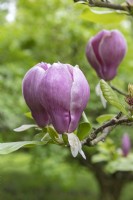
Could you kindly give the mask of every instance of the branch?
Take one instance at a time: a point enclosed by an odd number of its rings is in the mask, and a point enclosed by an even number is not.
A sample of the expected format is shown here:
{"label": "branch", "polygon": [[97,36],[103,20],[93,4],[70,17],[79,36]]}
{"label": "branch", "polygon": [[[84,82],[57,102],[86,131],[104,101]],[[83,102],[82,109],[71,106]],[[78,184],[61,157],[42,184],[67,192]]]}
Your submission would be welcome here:
{"label": "branch", "polygon": [[89,6],[91,7],[95,7],[108,8],[116,10],[128,11],[128,7],[124,5],[124,6],[118,4],[114,4],[107,2],[109,1],[103,2],[93,0],[89,0]]}
{"label": "branch", "polygon": [[87,5],[91,6],[89,7],[94,7],[107,8],[115,10],[127,11],[126,12],[130,13],[130,5],[126,4],[128,3],[121,4],[123,5],[118,4],[114,4],[110,2],[107,0],[103,1],[105,0],[97,1],[99,0],[74,0],[75,3],[79,2],[80,3]]}
{"label": "branch", "polygon": [[118,93],[122,95],[127,97],[129,95],[124,92],[115,87],[110,83],[109,82],[110,87]]}
{"label": "branch", "polygon": [[[101,126],[94,130],[92,132],[89,136],[89,137],[82,141],[82,145],[93,146],[99,142],[100,141],[104,140],[106,137],[111,131],[114,127],[121,124],[122,125],[133,125],[133,119],[129,118],[119,118],[121,117],[121,113],[119,113],[116,117],[107,122]],[[102,133],[98,138],[97,136],[101,131]]]}
{"label": "branch", "polygon": [[92,146],[96,145],[98,142],[103,141],[104,141],[107,136],[111,131],[113,128],[114,127],[109,127],[107,131],[103,132],[100,136],[96,138],[91,141],[89,141],[90,144],[88,145]]}

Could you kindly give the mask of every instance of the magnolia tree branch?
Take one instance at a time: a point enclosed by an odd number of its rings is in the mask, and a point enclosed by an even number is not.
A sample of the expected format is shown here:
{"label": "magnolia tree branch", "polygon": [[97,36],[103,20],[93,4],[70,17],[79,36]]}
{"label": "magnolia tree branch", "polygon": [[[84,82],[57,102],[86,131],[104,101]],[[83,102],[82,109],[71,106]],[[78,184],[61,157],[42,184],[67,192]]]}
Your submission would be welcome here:
{"label": "magnolia tree branch", "polygon": [[119,4],[114,4],[110,2],[107,0],[104,1],[104,0],[99,1],[101,0],[74,0],[74,2],[79,2],[83,4],[88,5],[91,7],[94,7],[107,8],[115,10],[125,11],[129,13],[130,13],[130,7],[127,3],[121,4],[123,5]]}
{"label": "magnolia tree branch", "polygon": [[129,95],[124,92],[120,90],[114,86],[110,83],[109,82],[110,87],[118,93],[124,96],[128,96]]}
{"label": "magnolia tree branch", "polygon": [[124,6],[126,5],[123,6],[118,4],[113,4],[107,1],[103,2],[101,1],[89,0],[89,6],[92,7],[96,7],[107,8],[116,10],[129,11],[128,6]]}
{"label": "magnolia tree branch", "polygon": [[[133,119],[131,118],[124,118],[126,117],[122,118],[121,115],[121,113],[118,114],[118,115],[109,121],[105,123],[99,127],[97,129],[93,130],[89,136],[89,137],[82,141],[82,145],[93,146],[99,142],[99,141],[103,141],[106,137],[111,131],[115,126],[122,125],[133,125]],[[99,136],[98,135],[99,133],[103,133]]]}

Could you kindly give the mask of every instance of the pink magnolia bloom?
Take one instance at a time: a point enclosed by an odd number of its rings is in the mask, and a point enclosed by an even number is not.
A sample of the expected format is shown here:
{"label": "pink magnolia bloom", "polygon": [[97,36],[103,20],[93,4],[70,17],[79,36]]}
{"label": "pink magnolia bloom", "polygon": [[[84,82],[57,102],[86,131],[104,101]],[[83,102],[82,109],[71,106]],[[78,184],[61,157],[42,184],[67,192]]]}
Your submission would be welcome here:
{"label": "pink magnolia bloom", "polygon": [[127,156],[131,148],[131,144],[130,140],[129,135],[125,133],[122,138],[122,148],[123,156]]}
{"label": "pink magnolia bloom", "polygon": [[90,39],[87,45],[86,50],[86,56],[88,61],[95,70],[100,78],[105,80],[108,81],[112,80],[116,75],[117,73],[117,69],[124,57],[126,52],[127,46],[126,42],[122,34],[117,30],[107,31],[109,30],[102,30],[95,36]]}
{"label": "pink magnolia bloom", "polygon": [[82,113],[86,106],[89,99],[90,93],[89,86],[87,81],[84,75],[80,69],[72,66],[68,64],[56,63],[52,64],[52,65],[44,63],[40,63],[29,70],[25,76],[23,82],[23,94],[26,102],[29,107],[36,122],[40,127],[44,127],[46,125],[51,122],[56,130],[60,133],[69,132],[73,132],[77,127]]}

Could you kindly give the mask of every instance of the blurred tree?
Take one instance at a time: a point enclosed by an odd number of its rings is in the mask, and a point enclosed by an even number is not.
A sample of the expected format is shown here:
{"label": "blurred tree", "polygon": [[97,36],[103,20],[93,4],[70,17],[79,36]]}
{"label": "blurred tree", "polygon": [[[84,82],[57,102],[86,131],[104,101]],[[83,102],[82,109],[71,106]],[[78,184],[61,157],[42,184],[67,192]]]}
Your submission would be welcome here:
{"label": "blurred tree", "polygon": [[[72,1],[55,0],[51,1],[37,0],[20,0],[15,2],[17,7],[15,20],[9,22],[6,17],[8,13],[8,7],[3,9],[2,5],[7,2],[1,0],[0,5],[1,12],[0,17],[1,22],[0,27],[0,92],[1,96],[0,101],[0,132],[3,133],[1,140],[11,141],[19,137],[26,138],[30,138],[30,135],[19,135],[9,134],[7,133],[17,126],[28,121],[22,114],[28,111],[21,94],[21,85],[23,76],[29,68],[42,61],[51,63],[61,61],[59,62],[68,63],[74,65],[78,64],[82,70],[83,70],[87,77],[91,87],[91,98],[87,110],[90,121],[96,122],[95,117],[110,110],[115,113],[117,111],[113,108],[104,110],[98,97],[96,99],[95,91],[95,87],[99,80],[96,76],[95,72],[90,68],[85,57],[85,49],[87,41],[94,34],[103,28],[114,29],[118,28],[125,34],[128,44],[128,53],[125,60],[124,60],[119,69],[119,75],[113,82],[113,83],[126,90],[127,83],[132,81],[132,67],[133,63],[132,56],[133,49],[132,40],[132,21],[127,19],[118,24],[95,24],[91,22],[79,19],[80,9],[76,8],[75,9]],[[117,199],[120,193],[118,186],[121,190],[125,174],[121,176],[121,173],[115,172],[111,175],[104,172],[102,163],[92,163],[90,153],[85,152],[88,156],[87,164],[80,160],[84,166],[86,165],[90,167],[96,176],[101,188],[101,193],[107,199],[105,192],[107,196],[116,191],[117,194],[111,197]],[[122,134],[123,130],[119,129],[119,134]],[[114,136],[115,140],[117,140],[117,136]],[[118,190],[114,190],[116,186]],[[100,196],[100,199],[105,198]]]}

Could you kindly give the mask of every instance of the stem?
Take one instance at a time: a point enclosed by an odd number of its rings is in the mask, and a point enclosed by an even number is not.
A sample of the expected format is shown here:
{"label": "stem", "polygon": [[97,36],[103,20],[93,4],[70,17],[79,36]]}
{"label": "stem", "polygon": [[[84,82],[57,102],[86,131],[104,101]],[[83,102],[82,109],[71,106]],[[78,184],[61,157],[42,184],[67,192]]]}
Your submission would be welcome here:
{"label": "stem", "polygon": [[110,83],[109,82],[110,87],[118,93],[124,96],[126,96],[128,95],[124,92],[120,90],[114,86]]}
{"label": "stem", "polygon": [[89,121],[84,111],[83,111],[82,115],[84,122],[89,122]]}
{"label": "stem", "polygon": [[[90,0],[82,0],[82,2],[81,0],[82,4],[89,5],[90,7],[94,7],[107,8],[115,10],[119,10],[128,12],[130,15],[130,6],[127,4],[126,3],[122,5],[118,4],[114,4],[110,2],[107,0],[105,0],[105,2],[101,0],[102,1]],[[80,2],[80,0],[74,0],[74,2]]]}
{"label": "stem", "polygon": [[98,137],[91,141],[90,140],[90,145],[93,146],[97,144],[98,142],[103,141],[104,141],[107,136],[113,128],[114,127],[110,127],[109,126],[108,131],[104,132]]}
{"label": "stem", "polygon": [[128,11],[128,7],[127,6],[123,6],[118,4],[113,4],[106,1],[106,2],[97,1],[93,0],[89,0],[89,6],[91,7],[95,7],[108,8],[116,10]]}
{"label": "stem", "polygon": [[[104,140],[106,137],[114,127],[114,126],[123,125],[133,125],[133,119],[131,118],[120,118],[121,114],[120,112],[116,117],[107,122],[96,129],[92,131],[92,132],[86,139],[82,141],[82,145],[92,146],[96,144],[100,141]],[[98,138],[97,135],[101,132],[103,132]]]}

